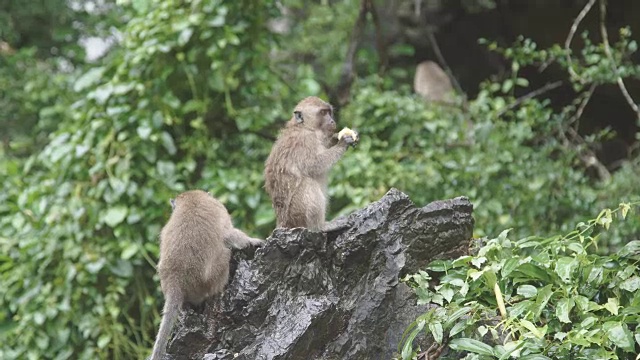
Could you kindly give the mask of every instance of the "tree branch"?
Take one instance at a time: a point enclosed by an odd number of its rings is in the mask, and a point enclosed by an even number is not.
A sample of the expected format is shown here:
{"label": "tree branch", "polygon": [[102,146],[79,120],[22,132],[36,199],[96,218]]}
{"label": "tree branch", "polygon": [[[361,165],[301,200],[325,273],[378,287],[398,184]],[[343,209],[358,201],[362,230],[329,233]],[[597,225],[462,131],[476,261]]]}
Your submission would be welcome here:
{"label": "tree branch", "polygon": [[497,118],[503,115],[508,111],[509,111],[518,106],[527,100],[533,98],[551,90],[555,89],[561,86],[564,83],[561,81],[557,81],[552,83],[548,83],[542,87],[525,95],[518,98],[511,104],[502,110],[497,114]]}
{"label": "tree branch", "polygon": [[430,44],[438,60],[451,80],[455,88],[458,93],[466,98],[466,95],[463,90],[453,73],[443,55],[433,32],[430,28],[427,32]]}
{"label": "tree branch", "polygon": [[[560,136],[563,138],[565,146],[569,147],[574,144],[583,145],[583,149],[579,154],[580,159],[586,167],[595,167],[599,180],[606,182],[610,180],[611,175],[607,168],[598,159],[595,153],[589,147],[589,145],[585,139],[580,135],[576,129],[579,121],[596,88],[596,84],[591,84],[591,85],[584,98],[571,120],[566,130],[571,139],[566,135],[563,129],[560,130]],[[571,124],[576,123],[576,128],[574,128]]]}
{"label": "tree branch", "polygon": [[636,114],[636,115],[640,120],[640,110],[628,91],[621,76],[620,77],[619,72],[611,51],[610,46],[608,39],[608,34],[605,23],[606,11],[606,5],[605,0],[599,0],[600,8],[600,25],[599,23],[605,53],[610,62],[613,71],[616,75],[616,80],[619,87],[628,104]]}
{"label": "tree branch", "polygon": [[376,42],[376,46],[380,63],[380,73],[384,73],[388,66],[388,57],[386,49],[386,44],[383,38],[383,34],[381,25],[379,17],[373,0],[367,0],[369,8],[369,12],[371,13],[375,29]]}
{"label": "tree branch", "polygon": [[357,49],[361,40],[365,25],[367,12],[369,11],[368,2],[370,0],[362,0],[358,17],[354,26],[346,56],[343,64],[341,76],[337,90],[338,103],[341,105],[345,105],[349,100],[351,86],[355,77],[354,68],[355,57]]}
{"label": "tree branch", "polygon": [[566,53],[566,58],[568,66],[568,70],[571,76],[583,83],[583,80],[574,70],[572,65],[570,44],[580,23],[588,13],[594,5],[596,0],[590,0],[581,11],[578,16],[574,21],[571,27],[570,32],[566,40],[564,45]]}

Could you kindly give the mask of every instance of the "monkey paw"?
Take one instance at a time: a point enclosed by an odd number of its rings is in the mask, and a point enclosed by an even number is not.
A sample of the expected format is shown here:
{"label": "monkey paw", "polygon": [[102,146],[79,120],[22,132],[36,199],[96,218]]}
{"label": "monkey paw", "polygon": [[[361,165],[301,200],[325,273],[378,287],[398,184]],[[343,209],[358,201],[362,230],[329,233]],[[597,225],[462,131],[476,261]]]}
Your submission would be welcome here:
{"label": "monkey paw", "polygon": [[338,139],[339,141],[343,141],[348,145],[354,146],[358,143],[359,139],[359,136],[357,132],[346,127],[345,126],[338,134]]}

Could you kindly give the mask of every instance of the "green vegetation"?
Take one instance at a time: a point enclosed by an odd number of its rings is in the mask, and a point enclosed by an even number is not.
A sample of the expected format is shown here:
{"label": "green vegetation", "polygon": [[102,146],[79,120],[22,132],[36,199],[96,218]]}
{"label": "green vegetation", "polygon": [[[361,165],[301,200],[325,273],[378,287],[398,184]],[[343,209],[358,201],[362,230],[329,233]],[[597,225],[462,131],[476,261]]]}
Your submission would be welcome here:
{"label": "green vegetation", "polygon": [[[47,7],[25,6],[14,0],[0,6],[0,138],[0,289],[0,359],[128,359],[148,356],[158,324],[162,298],[155,275],[160,228],[169,215],[168,199],[184,189],[205,188],[223,201],[239,227],[256,236],[267,237],[274,225],[274,215],[263,187],[262,167],[278,130],[295,103],[305,95],[328,97],[340,82],[341,69],[360,2],[344,0],[330,7],[323,2],[284,1],[294,15],[288,33],[264,31],[282,13],[277,1],[177,0],[108,1],[100,11],[68,8],[65,1],[51,0]],[[591,146],[610,134],[605,131],[576,143],[567,139],[594,87],[640,76],[640,70],[630,59],[638,47],[625,27],[608,55],[603,44],[590,43],[568,63],[563,46],[539,49],[533,41],[523,38],[506,48],[485,39],[484,43],[512,63],[511,73],[482,83],[476,97],[451,105],[426,104],[406,86],[412,68],[397,68],[378,74],[380,60],[373,49],[363,46],[354,57],[358,75],[347,105],[339,109],[339,123],[359,130],[362,142],[337,165],[331,178],[332,217],[352,211],[380,198],[391,187],[400,188],[419,204],[465,194],[473,202],[477,236],[489,236],[509,227],[515,239],[534,234],[541,239],[556,239],[558,243],[509,242],[504,234],[483,248],[484,262],[460,260],[448,262],[457,276],[449,287],[469,282],[467,295],[489,300],[473,305],[474,315],[495,311],[485,274],[475,280],[466,278],[466,268],[480,272],[486,266],[497,266],[510,256],[494,249],[510,245],[511,256],[534,259],[550,282],[534,278],[514,278],[519,272],[494,269],[501,292],[527,303],[535,302],[545,285],[550,305],[595,279],[581,277],[585,267],[559,276],[556,264],[570,257],[594,268],[615,260],[620,268],[600,271],[598,287],[618,276],[620,285],[604,289],[600,299],[616,298],[619,306],[635,304],[621,284],[636,275],[625,268],[633,263],[630,256],[596,257],[629,247],[640,232],[636,202],[628,218],[592,243],[573,237],[549,237],[567,231],[599,209],[639,199],[640,158],[636,153],[606,181],[591,176],[584,160]],[[570,104],[553,104],[542,96],[522,99],[517,92],[535,90],[521,73],[524,67],[547,62],[557,64],[568,73],[577,92]],[[624,325],[636,318],[621,311],[616,315],[584,293],[592,317],[566,312],[572,323],[596,318],[585,330],[602,329],[624,336],[610,341],[622,351],[630,350]],[[109,36],[112,27],[118,30],[119,41],[105,56],[89,62],[77,41],[84,36]],[[549,309],[539,304],[539,312],[500,325],[524,335],[523,320],[533,324],[526,334],[540,335]],[[452,314],[456,306],[468,307],[459,293],[438,314]],[[543,341],[520,341],[520,351],[534,351]],[[456,335],[474,337],[466,328],[483,318],[472,317]],[[564,322],[550,323],[546,334],[559,334]],[[410,45],[395,44],[390,53],[412,52]],[[526,285],[540,285],[536,294],[517,289]],[[432,314],[415,324],[422,326],[441,315]],[[13,47],[10,51],[2,49],[2,40]],[[423,286],[422,300],[429,300]],[[410,346],[403,354],[411,357]]]}
{"label": "green vegetation", "polygon": [[[452,260],[434,262],[426,269],[437,275],[441,282],[432,291],[428,284],[432,278],[426,270],[404,279],[414,285],[419,298],[419,303],[433,303],[444,307],[434,308],[418,318],[407,330],[402,345],[401,356],[404,360],[414,358],[421,350],[412,349],[412,340],[424,330],[439,344],[447,344],[452,350],[468,352],[466,359],[505,359],[509,358],[532,359],[610,359],[631,358],[640,342],[640,332],[637,328],[640,317],[640,270],[637,265],[640,258],[640,241],[629,241],[617,254],[606,256],[593,255],[593,249],[603,239],[610,237],[611,233],[605,230],[619,225],[619,221],[628,216],[638,216],[628,212],[634,204],[624,203],[615,209],[605,209],[596,218],[580,224],[571,232],[546,238],[531,236],[512,242],[507,229],[478,249],[473,256],[465,256]],[[456,359],[458,356],[443,356],[442,359]]]}

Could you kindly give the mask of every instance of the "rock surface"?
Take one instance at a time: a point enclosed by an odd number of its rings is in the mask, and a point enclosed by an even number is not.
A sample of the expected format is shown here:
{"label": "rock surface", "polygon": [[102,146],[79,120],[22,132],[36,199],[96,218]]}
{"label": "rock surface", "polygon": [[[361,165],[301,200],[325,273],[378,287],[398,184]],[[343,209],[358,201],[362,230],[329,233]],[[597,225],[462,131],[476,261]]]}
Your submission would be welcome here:
{"label": "rock surface", "polygon": [[417,306],[414,292],[398,280],[407,273],[413,273],[433,260],[460,256],[466,253],[473,229],[472,204],[464,197],[430,203],[422,208],[416,207],[405,194],[393,188],[382,199],[342,219],[349,225],[343,229],[325,234],[302,229],[276,229],[264,247],[257,250],[254,256],[245,252],[235,252],[234,259],[235,270],[222,298],[209,300],[203,311],[188,309],[181,318],[168,349],[168,359],[233,359],[254,360],[287,359],[391,359],[395,354],[402,334],[407,326],[427,309],[423,306]]}

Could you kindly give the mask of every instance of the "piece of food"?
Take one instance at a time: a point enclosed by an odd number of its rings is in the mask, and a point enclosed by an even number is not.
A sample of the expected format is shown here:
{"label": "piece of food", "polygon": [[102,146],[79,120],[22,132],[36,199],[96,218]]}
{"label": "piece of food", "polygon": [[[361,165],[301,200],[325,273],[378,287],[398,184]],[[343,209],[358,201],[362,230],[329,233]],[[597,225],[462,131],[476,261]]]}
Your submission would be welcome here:
{"label": "piece of food", "polygon": [[359,139],[358,134],[356,131],[350,129],[350,128],[344,127],[338,134],[338,140],[340,140],[345,136],[349,136],[356,142],[358,142]]}

